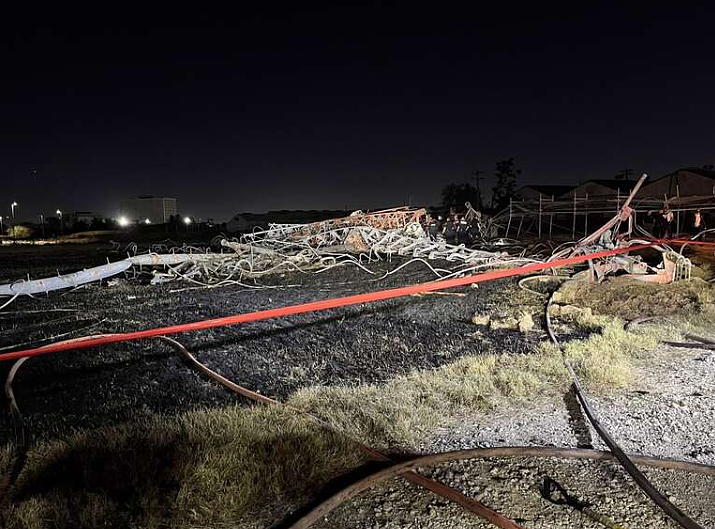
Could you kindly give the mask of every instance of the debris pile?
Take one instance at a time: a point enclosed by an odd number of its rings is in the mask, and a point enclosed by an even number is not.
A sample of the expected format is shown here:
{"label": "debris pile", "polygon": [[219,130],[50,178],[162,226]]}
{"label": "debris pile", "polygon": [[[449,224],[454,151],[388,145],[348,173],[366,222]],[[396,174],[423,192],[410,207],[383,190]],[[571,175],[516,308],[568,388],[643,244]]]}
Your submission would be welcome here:
{"label": "debris pile", "polygon": [[[645,282],[667,283],[690,279],[691,262],[660,241],[654,241],[648,232],[636,224],[631,202],[647,176],[643,175],[616,215],[599,229],[574,243],[567,243],[554,249],[549,244],[539,243],[528,251],[524,247],[510,246],[506,239],[488,239],[490,222],[467,203],[467,214],[461,217],[455,214],[453,220],[465,223],[464,233],[473,228],[474,236],[467,237],[472,244],[460,243],[460,237],[447,238],[443,231],[434,229],[436,224],[424,209],[401,207],[369,213],[357,211],[347,216],[308,224],[270,224],[267,229],[246,234],[234,239],[218,238],[208,247],[178,246],[167,240],[151,246],[146,254],[138,254],[138,245],[131,243],[123,248],[115,242],[112,251],[126,251],[127,259],[67,275],[37,280],[24,280],[0,286],[0,296],[30,295],[79,286],[123,273],[142,272],[149,268],[152,284],[181,279],[199,287],[214,287],[232,284],[250,288],[273,288],[259,283],[257,279],[270,274],[288,272],[321,273],[337,266],[354,266],[373,276],[379,273],[369,268],[371,263],[399,256],[408,259],[388,275],[413,262],[420,262],[442,280],[492,268],[556,261],[560,259],[617,249],[626,249],[635,244],[647,244],[663,253],[663,263],[655,268],[639,257],[623,253],[589,261],[588,279],[592,282],[601,282],[607,276],[620,271]],[[684,244],[703,244],[696,237]],[[551,252],[549,258],[540,252]]]}
{"label": "debris pile", "polygon": [[[242,277],[258,277],[281,268],[290,268],[302,271],[322,271],[336,265],[353,264],[372,274],[364,265],[376,260],[389,259],[393,256],[404,256],[425,260],[441,260],[460,263],[471,267],[484,265],[488,266],[506,264],[514,260],[506,253],[469,248],[464,244],[456,245],[434,238],[427,234],[421,222],[425,217],[425,209],[398,208],[374,213],[355,212],[347,217],[310,224],[273,224],[266,230],[245,235],[236,240],[223,240],[222,246],[232,249],[243,265],[241,271]],[[435,270],[438,276],[444,275]]]}
{"label": "debris pile", "polygon": [[[123,248],[115,242],[111,250],[128,252],[126,259],[68,275],[36,280],[25,280],[0,286],[0,296],[29,295],[76,287],[133,270],[151,269],[153,284],[179,279],[204,287],[214,287],[232,284],[253,288],[266,288],[255,281],[265,275],[282,272],[320,273],[336,266],[353,265],[370,274],[376,274],[368,267],[370,263],[398,256],[406,256],[424,263],[441,279],[485,268],[534,261],[520,257],[511,257],[506,253],[469,248],[464,245],[453,245],[429,236],[420,223],[425,217],[425,209],[396,208],[372,213],[355,212],[349,216],[310,224],[273,224],[266,230],[246,234],[237,239],[222,239],[217,242],[222,251],[213,253],[208,249],[184,246],[178,247],[163,243],[150,247],[148,253],[137,255],[138,247],[132,242]],[[440,260],[457,263],[457,270],[430,266],[428,260]]]}

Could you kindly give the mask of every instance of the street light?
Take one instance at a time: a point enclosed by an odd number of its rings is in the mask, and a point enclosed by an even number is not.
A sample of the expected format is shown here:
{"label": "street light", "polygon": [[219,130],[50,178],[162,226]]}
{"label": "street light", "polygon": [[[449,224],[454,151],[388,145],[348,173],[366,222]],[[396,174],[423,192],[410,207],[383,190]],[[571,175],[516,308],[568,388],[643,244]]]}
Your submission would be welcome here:
{"label": "street light", "polygon": [[126,227],[129,225],[129,221],[126,217],[122,216],[118,218],[118,223],[120,227]]}
{"label": "street light", "polygon": [[18,205],[17,201],[13,201],[11,205],[11,211],[13,227],[13,241],[16,237],[16,232],[15,213],[15,209]]}
{"label": "street light", "polygon": [[60,234],[63,235],[63,225],[62,212],[59,208],[55,211],[59,218],[60,228]]}
{"label": "street light", "polygon": [[43,214],[39,214],[40,221],[41,223],[42,234],[43,240],[45,237],[45,229],[44,216]]}
{"label": "street light", "polygon": [[4,235],[3,222],[3,218],[4,217],[0,216],[0,236]]}

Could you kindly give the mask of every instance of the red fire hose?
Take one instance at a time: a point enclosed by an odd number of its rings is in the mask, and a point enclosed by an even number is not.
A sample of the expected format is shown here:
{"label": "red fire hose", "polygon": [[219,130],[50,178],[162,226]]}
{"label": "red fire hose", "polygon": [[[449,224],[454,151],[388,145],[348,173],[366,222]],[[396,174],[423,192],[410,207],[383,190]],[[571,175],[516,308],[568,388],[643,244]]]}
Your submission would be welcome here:
{"label": "red fire hose", "polygon": [[427,292],[440,290],[526,274],[585,262],[590,260],[608,257],[651,247],[654,243],[635,245],[625,248],[603,251],[541,263],[535,263],[516,268],[496,270],[481,274],[445,280],[440,280],[392,289],[289,306],[243,314],[239,314],[213,319],[126,333],[84,337],[50,344],[41,347],[0,354],[0,362],[14,360],[24,357],[40,356],[62,351],[84,349],[114,343],[124,342],[159,336],[214,328],[336,308],[397,298]]}

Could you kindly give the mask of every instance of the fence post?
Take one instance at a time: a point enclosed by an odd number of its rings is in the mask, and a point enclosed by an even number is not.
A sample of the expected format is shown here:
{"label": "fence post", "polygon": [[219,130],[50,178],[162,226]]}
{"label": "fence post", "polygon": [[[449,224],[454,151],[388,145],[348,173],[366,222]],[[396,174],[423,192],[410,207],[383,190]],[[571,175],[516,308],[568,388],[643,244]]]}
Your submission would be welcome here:
{"label": "fence post", "polygon": [[575,238],[576,226],[576,212],[577,208],[576,201],[576,194],[574,191],[573,211],[572,232],[572,240],[576,239]]}
{"label": "fence post", "polygon": [[507,228],[505,234],[505,238],[509,236],[508,235],[510,227],[512,220],[512,198],[510,198],[509,207],[509,216]]}
{"label": "fence post", "polygon": [[520,235],[520,233],[522,228],[524,217],[524,213],[522,212],[520,216],[520,221],[517,232],[517,239]]}
{"label": "fence post", "polygon": [[[680,208],[678,203],[678,208],[676,211],[676,235],[680,233]],[[680,197],[679,188],[679,184],[676,184],[676,196],[678,200]]]}
{"label": "fence post", "polygon": [[543,194],[539,193],[539,212],[538,223],[539,221],[538,230],[538,236],[540,240],[542,236],[542,195]]}
{"label": "fence post", "polygon": [[585,217],[584,236],[588,235],[588,193],[585,194],[586,203],[585,210],[585,214],[584,212]]}

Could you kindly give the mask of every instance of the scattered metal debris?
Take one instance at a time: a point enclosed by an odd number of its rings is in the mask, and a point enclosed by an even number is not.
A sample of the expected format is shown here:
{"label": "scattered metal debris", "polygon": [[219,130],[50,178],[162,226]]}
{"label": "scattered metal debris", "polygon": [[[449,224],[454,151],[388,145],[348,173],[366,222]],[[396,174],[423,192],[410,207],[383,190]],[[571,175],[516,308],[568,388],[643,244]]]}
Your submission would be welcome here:
{"label": "scattered metal debris", "polygon": [[[534,261],[523,257],[511,257],[507,253],[468,248],[464,245],[451,245],[433,240],[426,234],[419,222],[426,212],[421,209],[397,208],[374,213],[355,212],[349,216],[310,224],[272,225],[268,229],[244,235],[238,239],[214,241],[226,252],[211,252],[207,249],[189,246],[169,247],[170,241],[151,246],[148,253],[137,254],[138,246],[131,242],[122,249],[129,255],[124,260],[65,275],[35,280],[23,280],[0,286],[0,296],[32,295],[68,288],[72,288],[118,275],[132,268],[151,268],[152,284],[180,279],[204,287],[215,287],[231,284],[254,288],[264,288],[255,281],[266,275],[283,272],[321,273],[336,266],[355,265],[371,275],[375,273],[368,268],[369,263],[397,256],[409,256],[425,264],[429,260],[442,260],[462,265],[462,269],[450,270],[428,266],[438,277],[448,277],[485,268]],[[122,250],[121,245],[113,243],[113,252]]]}

